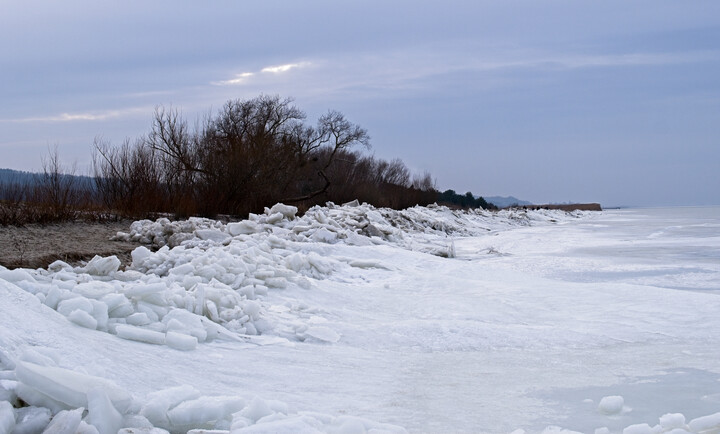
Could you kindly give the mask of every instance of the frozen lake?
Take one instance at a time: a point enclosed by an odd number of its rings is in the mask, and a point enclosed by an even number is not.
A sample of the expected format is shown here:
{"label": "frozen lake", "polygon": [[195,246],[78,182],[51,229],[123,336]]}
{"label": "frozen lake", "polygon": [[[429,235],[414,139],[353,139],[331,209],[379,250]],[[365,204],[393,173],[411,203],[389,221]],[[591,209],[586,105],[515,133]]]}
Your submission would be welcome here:
{"label": "frozen lake", "polygon": [[[292,283],[259,298],[263,316],[276,327],[266,335],[277,340],[238,342],[220,339],[199,344],[192,352],[118,338],[112,334],[80,327],[45,306],[36,306],[11,283],[5,283],[6,298],[0,305],[0,347],[11,357],[19,357],[28,346],[54,354],[59,366],[111,380],[142,403],[151,392],[181,385],[192,386],[203,395],[220,395],[283,401],[295,412],[311,410],[335,417],[349,415],[404,427],[411,432],[541,432],[550,425],[588,433],[604,426],[615,433],[632,424],[647,423],[653,427],[665,413],[683,413],[688,421],[720,410],[720,207],[697,208],[627,209],[585,214],[579,218],[557,214],[519,226],[515,217],[481,217],[472,236],[439,236],[435,233],[406,230],[407,236],[389,243],[339,242],[317,228],[314,242],[283,241],[307,230],[304,222],[234,240],[269,240],[272,254],[285,258],[282,266],[303,273],[301,258],[321,258],[329,268],[323,274],[305,275],[310,285]],[[624,409],[609,415],[598,410],[601,398],[615,395],[624,397]],[[201,258],[215,251],[210,247],[156,260],[156,269],[180,256]],[[455,258],[426,253],[435,246],[454,246]],[[31,284],[0,274],[25,288]],[[36,290],[46,282],[38,275]]]}

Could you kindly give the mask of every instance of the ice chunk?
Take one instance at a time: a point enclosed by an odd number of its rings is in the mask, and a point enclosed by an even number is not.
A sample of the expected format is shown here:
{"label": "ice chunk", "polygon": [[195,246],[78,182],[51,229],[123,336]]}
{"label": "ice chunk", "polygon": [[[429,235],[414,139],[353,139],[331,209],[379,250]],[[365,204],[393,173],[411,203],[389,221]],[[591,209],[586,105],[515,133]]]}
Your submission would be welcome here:
{"label": "ice chunk", "polygon": [[267,223],[273,225],[282,221],[283,217],[284,217],[282,213],[277,212],[269,215],[266,220]]}
{"label": "ice chunk", "polygon": [[74,298],[63,300],[58,304],[57,309],[58,312],[67,317],[74,311],[79,310],[83,311],[89,314],[93,311],[93,306],[89,299],[79,296]]}
{"label": "ice chunk", "polygon": [[158,345],[161,345],[165,343],[165,334],[160,332],[124,324],[120,324],[116,326],[116,335],[124,339]]}
{"label": "ice chunk", "polygon": [[39,347],[33,348],[25,348],[20,356],[20,360],[44,366],[57,366],[58,360],[57,353],[51,351],[47,348]]}
{"label": "ice chunk", "polygon": [[187,434],[230,434],[230,430],[209,429],[192,429],[187,432]]}
{"label": "ice chunk", "polygon": [[9,402],[5,401],[0,401],[0,433],[10,433],[12,432],[16,422],[15,419],[15,412],[13,406]]}
{"label": "ice chunk", "polygon": [[30,434],[41,433],[47,427],[51,420],[52,414],[50,410],[46,408],[30,406],[17,409],[16,412],[16,424],[12,434]]}
{"label": "ice chunk", "polygon": [[239,416],[240,415],[252,421],[253,423],[258,421],[260,419],[273,413],[273,411],[268,405],[265,401],[257,397],[254,397],[250,404],[239,412]]}
{"label": "ice chunk", "polygon": [[59,412],[52,420],[43,433],[44,434],[76,434],[80,425],[84,408],[80,407],[73,410],[67,410]]}
{"label": "ice chunk", "polygon": [[147,295],[161,292],[167,289],[166,283],[159,282],[161,283],[146,284],[142,284],[136,285],[130,287],[125,290],[125,296],[130,298],[131,297],[142,297]]}
{"label": "ice chunk", "polygon": [[239,411],[245,407],[245,402],[242,398],[218,396],[219,397],[203,397],[190,401],[185,401],[174,408],[167,413],[170,423],[175,426],[186,426],[190,425],[197,426],[224,419],[230,419],[232,414]]}
{"label": "ice chunk", "polygon": [[73,407],[53,399],[46,395],[39,392],[31,387],[21,383],[18,383],[15,388],[15,392],[20,399],[31,405],[39,407],[44,407],[50,409],[52,413],[56,413],[60,411],[69,409]]}
{"label": "ice chunk", "polygon": [[81,421],[76,431],[75,430],[75,434],[99,434],[98,430],[92,425],[89,424],[83,420],[84,421]]}
{"label": "ice chunk", "polygon": [[109,318],[108,310],[108,306],[104,303],[97,300],[91,299],[90,301],[93,307],[91,314],[97,322],[97,329],[103,330],[107,330],[107,326]]}
{"label": "ice chunk", "polygon": [[28,362],[17,362],[16,374],[19,381],[30,388],[55,400],[71,407],[87,407],[87,394],[91,389],[102,388],[119,411],[125,412],[133,401],[131,396],[112,382],[108,380],[53,366],[42,366]]}
{"label": "ice chunk", "polygon": [[72,290],[73,292],[89,299],[94,299],[98,300],[104,296],[111,293],[115,292],[114,287],[108,283],[99,281],[93,281],[91,282],[87,282],[81,283],[75,286]]}
{"label": "ice chunk", "polygon": [[152,322],[160,321],[160,317],[164,316],[167,313],[166,308],[150,303],[143,301],[139,301],[136,303],[137,311],[145,313]]}
{"label": "ice chunk", "polygon": [[169,347],[180,350],[186,351],[193,350],[197,347],[198,341],[197,337],[171,331],[170,331],[166,333],[165,342]]}
{"label": "ice chunk", "polygon": [[624,401],[623,396],[604,396],[601,400],[598,406],[599,411],[604,414],[608,415],[612,415],[621,413],[623,409]]}
{"label": "ice chunk", "polygon": [[297,416],[279,418],[275,420],[264,420],[261,424],[252,425],[246,428],[241,428],[234,432],[246,434],[265,434],[286,433],[309,434],[316,434],[329,431],[323,429],[323,424],[315,418],[305,415],[295,415]]}
{"label": "ice chunk", "polygon": [[5,269],[0,271],[0,279],[5,280],[11,283],[16,283],[21,281],[36,282],[36,280],[26,271],[22,269],[18,269],[10,270]]}
{"label": "ice chunk", "polygon": [[88,412],[87,422],[91,424],[98,430],[99,434],[116,434],[118,430],[122,427],[123,417],[113,405],[106,393],[101,389],[92,389],[87,393],[88,407]]}
{"label": "ice chunk", "polygon": [[359,207],[360,205],[358,199],[356,199],[342,204],[343,207]]}
{"label": "ice chunk", "polygon": [[186,264],[179,265],[169,270],[170,275],[188,275],[194,272],[195,268],[192,263],[184,263]]}
{"label": "ice chunk", "polygon": [[364,260],[350,260],[349,265],[353,267],[366,269],[371,268],[380,268],[389,269],[378,260],[366,259]]}
{"label": "ice chunk", "polygon": [[47,306],[53,309],[57,308],[58,304],[62,299],[63,294],[66,290],[60,289],[57,285],[51,286],[43,303]]}
{"label": "ice chunk", "polygon": [[193,400],[199,397],[200,393],[192,387],[187,385],[184,385],[153,392],[147,395],[147,401],[141,410],[141,414],[147,418],[152,424],[166,427],[170,425],[167,416],[168,411],[184,401]]}
{"label": "ice chunk", "polygon": [[[584,434],[580,432],[564,429],[560,427],[556,426],[549,426],[543,430],[541,434]],[[524,429],[521,433],[525,433]]]}
{"label": "ice chunk", "polygon": [[662,432],[662,428],[660,426],[652,427],[646,423],[641,424],[637,424],[631,425],[623,429],[623,434],[658,434]]}
{"label": "ice chunk", "polygon": [[121,261],[115,256],[106,257],[104,258],[97,255],[90,260],[86,266],[81,268],[81,271],[91,275],[103,276],[107,276],[118,271],[119,266],[121,265]]}
{"label": "ice chunk", "polygon": [[258,319],[260,312],[261,308],[260,303],[250,300],[244,303],[242,307],[244,313],[253,319]]}
{"label": "ice chunk", "polygon": [[697,433],[714,429],[720,428],[720,412],[714,414],[701,417],[692,420],[687,424],[692,432],[697,432]]}
{"label": "ice chunk", "polygon": [[[17,396],[14,391],[14,387],[18,384],[13,381],[10,385],[4,381],[0,381],[0,401],[5,401],[9,402],[15,406],[17,400]],[[11,370],[7,372],[12,372]]]}
{"label": "ice chunk", "polygon": [[313,326],[308,328],[305,334],[319,340],[334,343],[338,342],[340,339],[340,335],[336,332],[328,327],[322,326]]}
{"label": "ice chunk", "polygon": [[10,369],[8,370],[14,369],[15,365],[14,361],[8,355],[1,347],[0,349],[0,368],[5,369]]}
{"label": "ice chunk", "polygon": [[202,322],[201,317],[186,310],[182,309],[173,309],[164,316],[162,321],[167,327],[167,331],[172,331],[184,333],[196,337],[199,342],[203,342],[207,339],[208,333]]}
{"label": "ice chunk", "polygon": [[134,309],[130,301],[124,295],[115,293],[116,294],[109,294],[101,299],[108,307],[108,313],[109,317],[114,318],[124,318],[134,313]]}
{"label": "ice chunk", "polygon": [[147,248],[143,246],[139,246],[131,252],[132,262],[132,266],[138,266],[147,259],[152,256],[152,252]]}
{"label": "ice chunk", "polygon": [[146,417],[139,414],[135,414],[131,413],[124,416],[123,420],[123,424],[122,426],[130,428],[151,428],[154,426],[150,422]]}
{"label": "ice chunk", "polygon": [[367,428],[365,424],[362,419],[351,417],[345,416],[343,417],[339,417],[336,423],[337,427],[335,428],[335,432],[342,434],[365,433],[367,432]]}
{"label": "ice chunk", "polygon": [[153,427],[141,427],[137,428],[124,428],[119,430],[116,434],[170,434],[167,430],[161,428]]}
{"label": "ice chunk", "polygon": [[182,245],[183,242],[190,240],[195,238],[194,234],[181,232],[182,233],[176,233],[169,236],[167,241],[167,245],[171,248]]}
{"label": "ice chunk", "polygon": [[199,229],[195,231],[195,235],[202,240],[207,240],[222,244],[231,238],[228,234],[216,229]]}
{"label": "ice chunk", "polygon": [[680,413],[669,413],[660,417],[659,422],[661,427],[666,430],[670,429],[679,428],[685,428],[686,419],[684,415]]}
{"label": "ice chunk", "polygon": [[246,220],[240,222],[228,223],[226,227],[229,234],[233,236],[243,235],[256,233],[261,231],[256,222],[250,220]]}
{"label": "ice chunk", "polygon": [[332,243],[337,241],[337,234],[328,230],[324,227],[321,227],[313,233],[310,237],[313,241],[317,242]]}
{"label": "ice chunk", "polygon": [[80,326],[91,329],[96,329],[98,325],[97,320],[91,315],[85,311],[77,309],[70,313],[67,317],[70,321]]}
{"label": "ice chunk", "polygon": [[72,271],[73,267],[67,263],[61,260],[56,260],[47,267],[49,271],[53,272],[57,272],[65,270],[66,271]]}
{"label": "ice chunk", "polygon": [[135,313],[130,315],[125,318],[127,324],[137,326],[141,326],[146,325],[151,323],[151,321],[146,313],[142,312],[138,312],[140,313]]}
{"label": "ice chunk", "polygon": [[298,207],[287,205],[280,203],[276,203],[270,210],[270,214],[281,213],[286,219],[290,220],[294,219],[294,218],[298,211]]}

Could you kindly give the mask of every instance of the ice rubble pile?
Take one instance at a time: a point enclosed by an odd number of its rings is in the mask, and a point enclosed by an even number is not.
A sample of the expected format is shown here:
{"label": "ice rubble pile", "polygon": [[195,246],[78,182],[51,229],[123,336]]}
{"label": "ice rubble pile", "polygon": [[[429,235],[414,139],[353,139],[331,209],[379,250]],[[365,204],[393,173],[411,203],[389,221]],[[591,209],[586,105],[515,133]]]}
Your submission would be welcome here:
{"label": "ice rubble pile", "polygon": [[[59,367],[51,355],[32,350],[27,351],[15,362],[0,350],[0,433],[28,434],[42,432],[60,434],[143,434],[183,433],[200,434],[212,429],[214,434],[290,432],[326,432],[347,433],[368,432],[405,433],[403,428],[350,416],[333,416],[312,412],[294,412],[283,402],[257,398],[247,400],[234,396],[203,396],[191,386],[180,386],[150,393],[142,400],[138,400],[112,382],[105,379]],[[26,404],[20,407],[20,400]]]}
{"label": "ice rubble pile", "polygon": [[295,287],[311,289],[313,279],[327,279],[336,271],[346,267],[385,268],[377,261],[323,256],[323,244],[338,243],[361,246],[388,243],[441,256],[453,256],[453,244],[448,235],[475,235],[496,229],[579,216],[556,211],[517,212],[455,211],[439,206],[417,207],[401,211],[377,208],[356,202],[340,206],[313,207],[303,217],[297,217],[297,207],[278,204],[244,221],[228,223],[199,218],[173,222],[165,218],[133,222],[130,233],[118,233],[116,238],[150,243],[159,248],[155,253],[142,245],[132,252],[132,265],[127,270],[119,271],[120,261],[115,257],[95,257],[84,266],[75,267],[58,260],[45,270],[6,270],[0,267],[0,277],[26,290],[79,326],[108,332],[121,338],[192,351],[200,343],[218,338],[266,343],[258,334],[293,341],[316,340],[335,343],[341,337],[329,327],[323,326],[317,310],[299,302],[272,304],[265,299],[268,290]]}
{"label": "ice rubble pile", "polygon": [[435,205],[397,210],[376,207],[355,201],[339,206],[330,202],[324,207],[316,206],[310,209],[301,217],[296,217],[297,207],[280,204],[265,209],[265,214],[250,214],[248,219],[240,222],[224,224],[220,221],[198,218],[172,222],[165,217],[155,221],[145,220],[133,222],[130,233],[119,233],[114,239],[151,244],[158,248],[166,246],[171,248],[182,244],[201,247],[206,247],[214,243],[227,244],[233,237],[244,235],[273,234],[288,241],[297,242],[344,243],[352,245],[366,245],[392,243],[404,247],[435,254],[446,255],[447,244],[439,243],[442,248],[436,249],[439,240],[446,240],[448,236],[474,236],[495,229],[529,225],[535,222],[551,222],[586,215],[583,211],[566,212],[554,210],[502,210],[498,212],[490,212],[480,209],[459,211]]}

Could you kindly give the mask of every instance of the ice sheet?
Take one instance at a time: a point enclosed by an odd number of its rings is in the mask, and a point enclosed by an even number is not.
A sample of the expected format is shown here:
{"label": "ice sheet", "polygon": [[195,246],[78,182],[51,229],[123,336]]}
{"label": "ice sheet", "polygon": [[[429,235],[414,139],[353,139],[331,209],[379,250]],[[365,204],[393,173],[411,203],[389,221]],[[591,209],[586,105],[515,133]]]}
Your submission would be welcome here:
{"label": "ice sheet", "polygon": [[[326,430],[364,426],[366,419],[432,432],[541,432],[551,425],[588,433],[603,427],[614,433],[632,425],[658,426],[663,415],[681,412],[690,426],[712,427],[719,389],[717,361],[720,357],[720,298],[710,285],[720,274],[714,253],[719,248],[717,208],[702,209],[703,216],[659,210],[607,211],[600,214],[546,212],[464,214],[438,208],[415,208],[402,213],[368,208],[332,206],[312,209],[303,218],[276,208],[240,227],[207,220],[135,222],[133,234],[168,246],[165,234],[215,230],[229,235],[186,238],[181,246],[135,250],[133,271],[84,272],[88,269],[0,272],[0,336],[0,348],[15,360],[28,346],[53,352],[61,369],[106,379],[129,393],[141,404],[153,401],[151,393],[178,386],[190,387],[207,400],[197,402],[193,415],[225,418],[211,423],[219,428],[258,421],[232,418],[221,407],[201,404],[236,397],[248,404],[246,415],[264,413],[262,402],[282,401],[293,416],[282,418],[276,409],[264,423],[291,426],[307,424]],[[96,315],[94,301],[108,306],[108,331],[81,328],[62,315]],[[623,395],[623,410],[609,415],[598,411],[602,397]],[[104,294],[108,286],[78,286],[78,281],[108,283],[116,293]],[[163,344],[155,345],[123,339],[112,334]],[[171,409],[160,406],[159,423]],[[677,290],[676,280],[693,291]]]}

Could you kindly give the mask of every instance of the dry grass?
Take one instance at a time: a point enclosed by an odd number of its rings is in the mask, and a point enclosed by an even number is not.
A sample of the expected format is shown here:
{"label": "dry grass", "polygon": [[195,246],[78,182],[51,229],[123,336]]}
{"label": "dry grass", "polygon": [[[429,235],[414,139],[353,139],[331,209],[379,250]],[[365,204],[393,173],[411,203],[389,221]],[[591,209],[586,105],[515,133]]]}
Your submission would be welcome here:
{"label": "dry grass", "polygon": [[124,266],[130,264],[130,252],[140,244],[108,240],[119,231],[128,231],[131,221],[125,220],[117,222],[80,222],[76,221],[48,224],[30,224],[23,226],[0,226],[0,265],[9,268],[45,268],[57,259],[73,264],[78,264],[82,261],[87,261],[96,255],[105,256],[115,255],[120,259]]}

